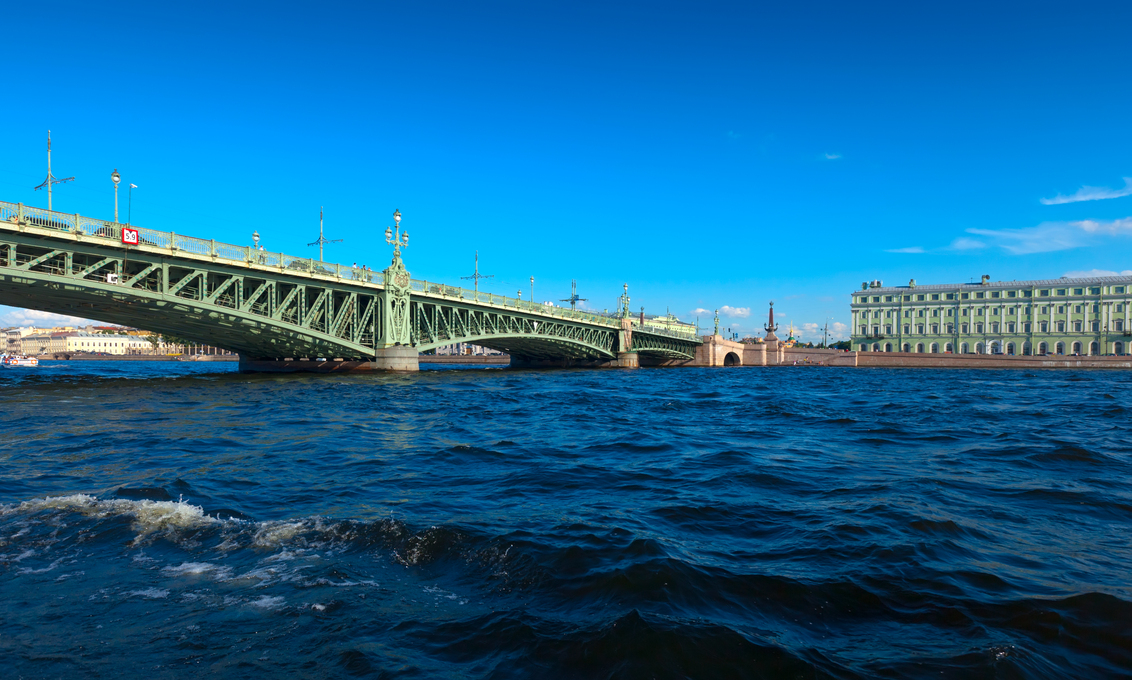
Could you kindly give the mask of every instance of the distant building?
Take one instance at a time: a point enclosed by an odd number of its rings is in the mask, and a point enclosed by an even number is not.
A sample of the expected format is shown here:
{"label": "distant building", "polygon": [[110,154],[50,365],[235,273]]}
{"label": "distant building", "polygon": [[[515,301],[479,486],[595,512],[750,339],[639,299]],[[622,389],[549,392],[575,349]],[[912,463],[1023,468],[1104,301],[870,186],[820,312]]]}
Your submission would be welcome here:
{"label": "distant building", "polygon": [[852,294],[852,348],[860,351],[1042,355],[1096,355],[1132,353],[1132,329],[1129,306],[1132,302],[1132,276],[992,282],[987,275],[978,283],[918,286],[913,279],[907,286],[886,287],[879,281],[862,283],[862,289]]}
{"label": "distant building", "polygon": [[698,332],[695,325],[680,321],[676,316],[669,313],[663,316],[645,317],[643,321],[643,327],[646,329],[653,329],[666,330],[695,336]]}

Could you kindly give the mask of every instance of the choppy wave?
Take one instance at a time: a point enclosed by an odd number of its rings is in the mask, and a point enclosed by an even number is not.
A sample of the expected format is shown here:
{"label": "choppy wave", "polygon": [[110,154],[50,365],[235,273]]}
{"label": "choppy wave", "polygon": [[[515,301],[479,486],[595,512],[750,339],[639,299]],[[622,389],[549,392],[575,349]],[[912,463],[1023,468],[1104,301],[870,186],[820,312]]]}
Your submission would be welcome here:
{"label": "choppy wave", "polygon": [[[439,373],[376,379],[334,376],[324,379],[188,375],[175,378],[22,378],[0,394],[7,415],[49,403],[36,419],[12,419],[0,446],[0,656],[24,677],[83,675],[179,677],[205,669],[215,676],[622,677],[1121,677],[1132,674],[1132,542],[1129,425],[1109,414],[1132,381],[1117,373],[1041,373],[876,371],[642,371],[626,373],[548,372]],[[1105,406],[1092,412],[1071,407],[1092,399]]]}

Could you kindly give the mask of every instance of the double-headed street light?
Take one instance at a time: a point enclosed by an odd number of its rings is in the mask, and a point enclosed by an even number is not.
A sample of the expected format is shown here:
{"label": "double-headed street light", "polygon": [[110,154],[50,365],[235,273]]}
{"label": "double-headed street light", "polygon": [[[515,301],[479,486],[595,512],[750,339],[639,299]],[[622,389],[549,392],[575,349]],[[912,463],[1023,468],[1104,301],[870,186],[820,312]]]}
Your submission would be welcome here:
{"label": "double-headed street light", "polygon": [[119,223],[118,194],[118,186],[121,179],[120,175],[115,167],[112,173],[111,178],[114,185],[115,198],[114,209],[114,219],[115,223]]}
{"label": "double-headed street light", "polygon": [[400,211],[396,209],[393,216],[396,228],[387,228],[385,232],[386,243],[394,245],[394,255],[399,256],[401,247],[407,247],[409,240],[408,232],[400,232],[400,222],[402,217]]}

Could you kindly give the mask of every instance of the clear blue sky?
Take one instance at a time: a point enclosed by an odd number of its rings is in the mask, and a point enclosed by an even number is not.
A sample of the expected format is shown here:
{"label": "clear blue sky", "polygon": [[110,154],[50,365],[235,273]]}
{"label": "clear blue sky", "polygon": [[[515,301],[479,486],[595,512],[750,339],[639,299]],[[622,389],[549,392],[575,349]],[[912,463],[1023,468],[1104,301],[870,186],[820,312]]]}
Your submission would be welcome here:
{"label": "clear blue sky", "polygon": [[[327,260],[384,268],[391,254],[381,235],[398,207],[413,238],[405,260],[414,277],[454,283],[472,271],[474,250],[495,292],[527,295],[533,274],[537,300],[567,298],[572,277],[593,308],[611,308],[628,281],[634,309],[692,317],[696,309],[728,308],[723,325],[745,332],[760,325],[772,298],[780,319],[796,323],[848,322],[849,293],[863,281],[942,283],[974,279],[1047,278],[1086,270],[1132,270],[1132,87],[1128,73],[1128,3],[844,3],[488,2],[474,3],[138,3],[13,3],[6,7],[0,199],[44,206],[45,134],[53,130],[55,175],[78,177],[55,191],[55,208],[108,218],[112,213],[112,168],[134,185],[134,223],[242,244],[258,229],[268,249],[311,254],[320,204],[325,206],[328,236],[346,241],[328,248]],[[15,310],[1,309],[0,321],[22,318]]]}

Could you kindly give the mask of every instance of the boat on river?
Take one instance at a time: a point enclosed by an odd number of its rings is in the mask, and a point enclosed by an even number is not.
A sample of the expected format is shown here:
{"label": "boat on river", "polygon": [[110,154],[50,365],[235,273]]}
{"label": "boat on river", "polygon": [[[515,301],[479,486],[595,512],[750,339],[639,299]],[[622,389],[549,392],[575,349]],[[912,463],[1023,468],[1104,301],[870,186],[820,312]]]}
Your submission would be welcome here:
{"label": "boat on river", "polygon": [[0,365],[6,368],[19,368],[38,367],[38,358],[29,356],[12,354],[4,354],[0,356]]}

